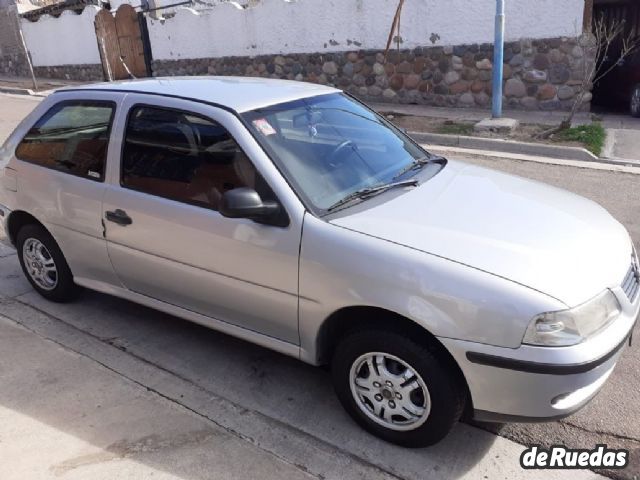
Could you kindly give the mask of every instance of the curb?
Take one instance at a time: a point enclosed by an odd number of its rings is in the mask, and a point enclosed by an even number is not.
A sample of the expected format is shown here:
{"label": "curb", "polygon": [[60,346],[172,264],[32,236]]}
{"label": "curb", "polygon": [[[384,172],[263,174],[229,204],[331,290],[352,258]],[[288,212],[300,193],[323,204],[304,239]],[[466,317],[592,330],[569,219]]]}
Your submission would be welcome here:
{"label": "curb", "polygon": [[606,128],[606,136],[605,143],[603,147],[601,158],[606,159],[610,159],[614,157],[614,150],[616,139],[615,140],[616,134],[616,129],[610,128]]}
{"label": "curb", "polygon": [[0,92],[18,95],[35,95],[35,92],[33,90],[25,88],[12,87],[0,86]]}
{"label": "curb", "polygon": [[51,90],[33,91],[32,89],[24,88],[12,87],[0,86],[0,93],[28,96],[37,97],[45,97],[53,91]]}
{"label": "curb", "polygon": [[418,132],[408,132],[409,135],[418,142],[430,144],[434,146],[442,146],[481,150],[497,151],[507,153],[540,156],[561,159],[594,162],[601,160],[589,151],[583,148],[521,142],[499,139],[464,136],[441,134]]}

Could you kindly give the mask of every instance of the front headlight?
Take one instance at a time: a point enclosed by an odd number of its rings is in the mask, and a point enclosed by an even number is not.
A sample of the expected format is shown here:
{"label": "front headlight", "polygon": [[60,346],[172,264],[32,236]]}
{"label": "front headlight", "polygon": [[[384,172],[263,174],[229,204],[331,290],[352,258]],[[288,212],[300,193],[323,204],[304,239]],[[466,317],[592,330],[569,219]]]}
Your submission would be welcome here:
{"label": "front headlight", "polygon": [[614,294],[610,290],[606,290],[594,298],[572,309],[546,313],[536,316],[528,327],[523,340],[523,344],[550,346],[567,346],[574,345],[579,343],[608,325],[620,314],[620,305]]}

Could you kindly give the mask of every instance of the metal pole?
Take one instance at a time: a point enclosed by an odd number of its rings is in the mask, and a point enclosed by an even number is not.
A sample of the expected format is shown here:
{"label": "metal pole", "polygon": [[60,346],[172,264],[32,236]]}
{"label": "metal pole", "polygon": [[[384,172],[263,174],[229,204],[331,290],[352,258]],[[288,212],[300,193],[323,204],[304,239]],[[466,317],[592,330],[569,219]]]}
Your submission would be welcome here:
{"label": "metal pole", "polygon": [[502,114],[503,76],[504,37],[505,25],[505,0],[497,0],[495,24],[494,56],[493,67],[493,87],[492,118],[501,118]]}

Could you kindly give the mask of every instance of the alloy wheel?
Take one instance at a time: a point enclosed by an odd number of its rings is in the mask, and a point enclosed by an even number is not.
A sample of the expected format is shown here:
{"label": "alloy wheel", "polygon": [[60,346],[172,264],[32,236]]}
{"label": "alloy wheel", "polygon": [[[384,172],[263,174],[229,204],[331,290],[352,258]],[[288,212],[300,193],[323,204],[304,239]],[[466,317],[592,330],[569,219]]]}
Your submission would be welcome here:
{"label": "alloy wheel", "polygon": [[33,238],[28,238],[23,245],[22,254],[25,267],[31,279],[41,288],[48,291],[55,289],[58,283],[58,273],[56,265],[50,252],[40,240]]}
{"label": "alloy wheel", "polygon": [[360,356],[352,365],[350,372],[350,386],[353,397],[360,410],[369,418],[378,424],[390,429],[398,431],[406,431],[416,429],[426,421],[430,414],[431,402],[429,391],[422,377],[408,364],[399,358],[390,354],[378,352],[372,352]]}

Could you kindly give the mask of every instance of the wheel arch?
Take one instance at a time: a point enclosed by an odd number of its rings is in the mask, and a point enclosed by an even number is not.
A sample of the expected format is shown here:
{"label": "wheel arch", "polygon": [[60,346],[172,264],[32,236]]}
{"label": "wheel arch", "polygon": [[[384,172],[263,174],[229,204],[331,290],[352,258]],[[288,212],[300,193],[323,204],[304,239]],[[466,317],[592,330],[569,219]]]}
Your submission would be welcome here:
{"label": "wheel arch", "polygon": [[49,230],[37,218],[25,211],[19,210],[12,211],[7,221],[7,234],[12,245],[16,246],[17,235],[21,228],[26,225],[31,224],[39,225],[50,234]]}
{"label": "wheel arch", "polygon": [[377,329],[409,334],[411,338],[430,347],[456,375],[466,394],[466,411],[472,411],[472,401],[466,377],[457,362],[444,345],[429,331],[410,318],[384,308],[368,306],[351,306],[341,308],[328,316],[319,329],[316,344],[316,351],[317,363],[321,365],[329,365],[334,351],[340,339],[350,332],[360,329]]}

